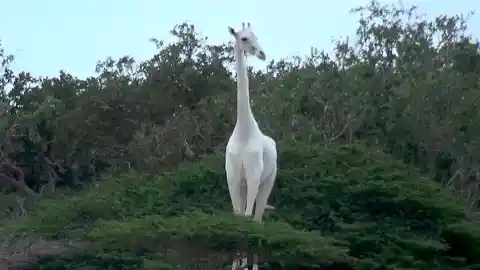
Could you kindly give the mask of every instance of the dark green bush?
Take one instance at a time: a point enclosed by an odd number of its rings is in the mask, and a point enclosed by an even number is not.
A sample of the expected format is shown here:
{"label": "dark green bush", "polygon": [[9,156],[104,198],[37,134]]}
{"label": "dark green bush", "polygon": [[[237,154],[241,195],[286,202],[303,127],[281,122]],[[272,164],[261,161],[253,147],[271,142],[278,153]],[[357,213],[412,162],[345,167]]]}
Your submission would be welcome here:
{"label": "dark green bush", "polygon": [[466,222],[461,202],[449,192],[430,180],[424,178],[414,169],[377,150],[368,149],[360,145],[309,145],[299,142],[284,141],[278,144],[281,169],[270,201],[276,208],[263,226],[232,215],[221,156],[209,156],[198,162],[181,165],[177,170],[157,176],[150,176],[133,173],[121,176],[110,176],[97,189],[71,197],[44,201],[40,210],[27,217],[20,226],[17,222],[13,231],[33,233],[52,238],[66,238],[88,243],[92,249],[107,250],[129,254],[156,254],[161,262],[172,262],[172,257],[168,250],[173,249],[183,258],[182,252],[188,252],[189,262],[212,256],[218,259],[219,264],[228,262],[234,250],[256,250],[271,262],[283,261],[284,265],[301,264],[316,265],[345,262],[359,269],[457,269],[480,263],[478,248],[480,244],[479,231]]}

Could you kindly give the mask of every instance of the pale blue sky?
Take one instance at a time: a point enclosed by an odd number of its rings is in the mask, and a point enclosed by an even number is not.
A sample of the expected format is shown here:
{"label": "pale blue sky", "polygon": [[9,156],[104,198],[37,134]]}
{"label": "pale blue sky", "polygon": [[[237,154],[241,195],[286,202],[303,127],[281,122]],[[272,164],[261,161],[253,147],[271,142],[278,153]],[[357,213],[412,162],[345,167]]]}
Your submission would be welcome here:
{"label": "pale blue sky", "polygon": [[[206,0],[202,1],[184,0],[169,1],[141,0],[84,0],[80,1],[66,0],[15,0],[2,3],[0,14],[0,38],[7,52],[15,55],[16,59],[13,67],[15,71],[25,70],[31,72],[36,76],[54,76],[62,69],[82,78],[93,74],[97,60],[101,60],[108,56],[117,57],[129,55],[139,60],[146,60],[154,54],[155,46],[148,41],[152,36],[165,41],[169,36],[169,31],[173,26],[186,20],[196,25],[200,33],[209,37],[211,43],[226,42],[231,38],[226,30],[228,25],[239,26],[242,21],[250,21],[269,59],[278,59],[282,57],[307,54],[311,46],[330,51],[332,38],[354,34],[356,26],[356,18],[348,13],[349,8],[369,2],[366,0],[322,1],[305,0],[285,1],[248,0],[234,1]],[[464,0],[410,0],[403,3],[419,5],[422,11],[432,16],[444,13],[451,14],[473,10],[480,11],[480,2]],[[480,15],[475,15],[470,22],[470,29],[476,37],[480,37]],[[262,67],[263,63],[254,63],[258,67]]]}

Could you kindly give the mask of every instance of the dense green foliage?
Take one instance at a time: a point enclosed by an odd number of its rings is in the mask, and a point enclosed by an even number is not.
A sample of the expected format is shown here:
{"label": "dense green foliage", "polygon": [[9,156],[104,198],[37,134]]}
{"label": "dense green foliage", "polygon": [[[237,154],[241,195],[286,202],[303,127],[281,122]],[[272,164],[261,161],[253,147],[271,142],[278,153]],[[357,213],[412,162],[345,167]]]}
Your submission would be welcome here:
{"label": "dense green foliage", "polygon": [[[332,56],[313,48],[310,55],[271,62],[265,71],[249,71],[253,111],[263,131],[279,142],[281,170],[270,203],[276,208],[263,226],[232,217],[222,166],[222,153],[235,119],[235,77],[226,67],[232,62],[231,45],[208,45],[205,38],[198,35],[193,25],[179,24],[171,32],[178,39],[169,45],[153,39],[158,51],[150,60],[138,62],[127,56],[117,59],[108,58],[98,63],[96,77],[80,79],[64,71],[54,78],[36,78],[27,72],[15,73],[8,68],[14,57],[0,49],[0,193],[0,217],[5,220],[4,232],[28,232],[21,239],[36,242],[40,236],[49,241],[71,242],[64,258],[44,246],[40,252],[9,241],[0,252],[0,267],[14,252],[41,258],[45,269],[105,269],[109,263],[116,269],[159,269],[169,266],[188,268],[197,263],[207,267],[229,262],[234,249],[257,249],[277,269],[302,264],[316,265],[341,262],[362,269],[476,269],[480,235],[474,224],[479,220],[478,201],[480,147],[477,138],[480,131],[479,81],[480,77],[480,56],[477,42],[466,34],[466,17],[441,15],[430,22],[412,9],[371,3],[355,11],[361,14],[355,40],[338,40]],[[214,256],[206,262],[199,260]]]}
{"label": "dense green foliage", "polygon": [[[146,266],[153,263],[180,269],[193,269],[194,264],[228,264],[229,254],[238,249],[259,251],[273,270],[281,263],[285,267],[299,265],[329,265],[335,262],[353,266],[358,269],[458,269],[480,263],[480,234],[480,230],[469,231],[471,226],[465,222],[461,203],[450,193],[431,181],[419,176],[418,172],[382,153],[365,149],[357,145],[343,146],[331,145],[328,149],[300,143],[281,142],[279,182],[272,196],[272,201],[277,207],[264,226],[232,216],[221,157],[212,156],[195,163],[183,165],[175,171],[157,176],[132,174],[107,178],[98,188],[72,196],[42,201],[40,210],[19,221],[14,222],[11,230],[41,235],[53,239],[69,239],[84,244],[100,263],[105,263],[112,252],[122,258],[135,258],[138,269],[160,269]],[[169,252],[173,248],[181,257],[188,256],[189,260],[180,260]],[[460,230],[464,239],[453,244],[452,239],[460,240]],[[87,256],[83,250],[80,256]]]}

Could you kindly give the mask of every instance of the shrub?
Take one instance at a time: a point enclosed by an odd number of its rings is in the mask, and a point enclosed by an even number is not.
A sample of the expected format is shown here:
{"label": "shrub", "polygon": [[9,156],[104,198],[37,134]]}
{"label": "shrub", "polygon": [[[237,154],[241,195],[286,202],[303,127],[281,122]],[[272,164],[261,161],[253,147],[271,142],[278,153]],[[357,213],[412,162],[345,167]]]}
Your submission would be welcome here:
{"label": "shrub", "polygon": [[[296,264],[327,265],[335,262],[349,264],[356,269],[457,269],[479,263],[479,232],[465,220],[461,202],[448,191],[422,176],[414,169],[379,151],[366,148],[360,145],[308,145],[301,142],[283,141],[278,144],[280,165],[279,176],[270,201],[276,208],[264,226],[232,216],[221,156],[209,156],[196,163],[183,164],[176,169],[158,176],[152,176],[133,173],[107,177],[97,189],[71,197],[53,199],[42,202],[42,209],[25,218],[22,224],[9,229],[15,232],[28,232],[55,239],[65,238],[88,244],[90,252],[97,250],[148,257],[155,255],[157,262],[192,267],[205,258],[223,264],[229,261],[234,250],[255,250],[271,263],[283,262],[283,267]],[[172,256],[173,249],[180,257]]]}

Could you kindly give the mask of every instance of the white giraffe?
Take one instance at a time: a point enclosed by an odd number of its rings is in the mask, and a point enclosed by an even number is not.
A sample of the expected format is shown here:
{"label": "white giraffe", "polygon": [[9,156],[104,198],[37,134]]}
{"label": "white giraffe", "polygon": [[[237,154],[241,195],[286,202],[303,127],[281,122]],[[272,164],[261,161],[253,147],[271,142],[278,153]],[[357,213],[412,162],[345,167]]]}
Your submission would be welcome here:
{"label": "white giraffe", "polygon": [[[226,147],[225,168],[230,196],[235,214],[251,217],[258,222],[262,222],[263,215],[267,206],[267,201],[275,182],[277,171],[277,151],[275,141],[270,137],[263,134],[259,128],[251,109],[249,95],[249,84],[245,57],[246,53],[255,56],[261,60],[265,60],[265,54],[251,28],[249,22],[246,28],[244,23],[238,32],[229,26],[229,32],[235,37],[234,53],[236,61],[237,83],[237,117],[235,127]],[[238,269],[240,262],[235,260],[231,269]],[[254,262],[253,269],[258,269],[257,256],[254,256]],[[252,212],[255,204],[255,213]],[[246,262],[244,258],[242,264]]]}

